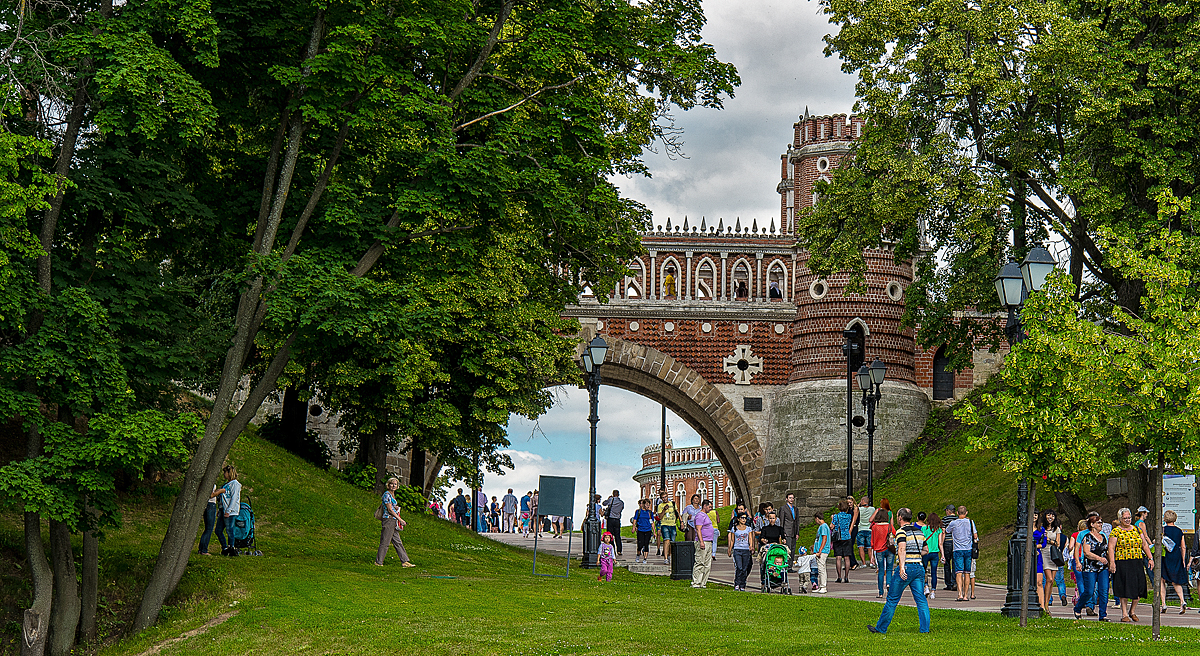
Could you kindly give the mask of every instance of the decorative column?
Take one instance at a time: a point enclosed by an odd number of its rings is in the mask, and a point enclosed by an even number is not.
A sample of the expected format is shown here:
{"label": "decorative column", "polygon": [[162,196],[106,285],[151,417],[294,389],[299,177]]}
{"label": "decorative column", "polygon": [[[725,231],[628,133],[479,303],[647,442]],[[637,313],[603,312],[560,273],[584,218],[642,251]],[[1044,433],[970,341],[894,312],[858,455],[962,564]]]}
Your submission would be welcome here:
{"label": "decorative column", "polygon": [[754,298],[758,301],[766,300],[763,288],[762,277],[762,268],[763,252],[755,252],[757,269],[755,284],[757,288],[757,294]]}
{"label": "decorative column", "polygon": [[683,296],[684,300],[692,301],[691,289],[692,291],[692,263],[693,251],[685,251],[686,267],[687,271],[686,280],[686,290]]}
{"label": "decorative column", "polygon": [[727,269],[727,263],[728,251],[720,251],[721,273],[721,286],[720,301],[728,301],[727,288],[727,277],[726,273]]}
{"label": "decorative column", "polygon": [[649,300],[657,299],[656,286],[656,250],[649,250],[650,260],[650,270],[648,280],[648,288],[644,296]]}

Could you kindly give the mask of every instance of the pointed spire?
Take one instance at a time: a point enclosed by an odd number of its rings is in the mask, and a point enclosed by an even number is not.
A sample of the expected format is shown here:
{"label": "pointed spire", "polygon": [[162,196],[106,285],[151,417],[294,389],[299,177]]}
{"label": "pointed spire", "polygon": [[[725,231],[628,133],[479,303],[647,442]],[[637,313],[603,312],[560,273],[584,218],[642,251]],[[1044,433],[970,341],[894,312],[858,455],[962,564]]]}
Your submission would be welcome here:
{"label": "pointed spire", "polygon": [[666,227],[666,231],[669,232],[671,231],[671,221],[670,217],[667,218]]}
{"label": "pointed spire", "polygon": [[685,214],[685,218],[682,227],[684,232],[685,232],[689,231],[688,222],[687,216]]}
{"label": "pointed spire", "polygon": [[775,223],[774,218],[771,219],[770,228],[770,233],[773,234],[776,232]]}
{"label": "pointed spire", "polygon": [[702,216],[702,221],[700,227],[700,231],[703,232],[707,232],[707,230],[706,221],[704,216]]}
{"label": "pointed spire", "polygon": [[753,219],[753,223],[752,232],[756,234],[758,233],[757,220],[755,219],[757,218]]}
{"label": "pointed spire", "polygon": [[810,116],[808,106],[806,104],[803,118],[805,121],[809,120]]}
{"label": "pointed spire", "polygon": [[717,228],[717,232],[719,233],[723,233],[725,229],[724,230],[723,222],[723,218],[719,218],[719,222]]}
{"label": "pointed spire", "polygon": [[735,233],[740,233],[741,231],[740,219],[740,215],[736,220],[736,224],[734,230]]}

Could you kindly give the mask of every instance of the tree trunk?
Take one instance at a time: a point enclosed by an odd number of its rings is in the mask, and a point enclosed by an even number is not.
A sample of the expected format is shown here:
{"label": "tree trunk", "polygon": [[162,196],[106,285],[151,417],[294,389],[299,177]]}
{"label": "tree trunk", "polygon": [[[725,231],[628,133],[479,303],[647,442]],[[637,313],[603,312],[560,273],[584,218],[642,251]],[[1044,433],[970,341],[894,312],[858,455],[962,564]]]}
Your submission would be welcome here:
{"label": "tree trunk", "polygon": [[1086,518],[1087,512],[1085,505],[1077,495],[1071,492],[1054,492],[1055,496],[1059,506],[1067,521],[1063,523],[1072,530],[1068,532],[1074,532],[1073,528],[1077,526],[1079,521]]}
{"label": "tree trunk", "polygon": [[388,426],[378,423],[376,429],[368,435],[363,436],[360,440],[360,446],[356,458],[356,462],[372,465],[375,469],[375,489],[376,493],[382,494],[388,477],[386,472],[387,456],[387,442]]}
{"label": "tree trunk", "polygon": [[1145,505],[1147,508],[1153,505],[1150,501],[1150,481],[1149,470],[1145,466],[1132,469],[1126,471],[1127,486],[1128,488],[1127,497],[1129,507],[1135,509],[1140,506]]}
{"label": "tree trunk", "polygon": [[423,491],[425,487],[426,453],[424,450],[413,447],[410,452],[410,468],[408,480],[408,485],[417,487]]}
{"label": "tree trunk", "polygon": [[[88,530],[83,533],[82,556],[81,606],[79,633],[79,642],[84,643],[90,642],[96,638],[96,619],[98,596],[98,539],[95,530]],[[88,526],[94,526],[95,510],[89,505],[86,509]]]}
{"label": "tree trunk", "polygon": [[43,656],[50,628],[53,590],[53,573],[45,554],[45,546],[42,538],[40,514],[32,512],[24,512],[25,545],[33,591],[33,600],[30,608],[24,611],[20,656]]}
{"label": "tree trunk", "polygon": [[[1151,511],[1148,521],[1153,521],[1152,527],[1154,532],[1153,565],[1153,578],[1151,582],[1152,618],[1152,638],[1158,641],[1160,634],[1161,613],[1159,589],[1162,585],[1163,548],[1162,544],[1163,532],[1162,511],[1164,460],[1164,454],[1159,452],[1157,462],[1157,468],[1153,475],[1154,498],[1159,502],[1146,505]],[[1181,605],[1185,603],[1185,599],[1180,599]]]}
{"label": "tree trunk", "polygon": [[1034,517],[1036,513],[1036,491],[1035,476],[1029,476],[1029,490],[1027,512],[1027,530],[1024,560],[1021,582],[1021,598],[1020,627],[1026,627],[1028,622],[1029,595],[1031,575],[1036,560],[1033,550]]}
{"label": "tree trunk", "polygon": [[81,607],[79,591],[71,542],[71,530],[65,522],[50,520],[50,539],[54,586],[48,647],[51,656],[66,656],[70,654],[75,642]]}

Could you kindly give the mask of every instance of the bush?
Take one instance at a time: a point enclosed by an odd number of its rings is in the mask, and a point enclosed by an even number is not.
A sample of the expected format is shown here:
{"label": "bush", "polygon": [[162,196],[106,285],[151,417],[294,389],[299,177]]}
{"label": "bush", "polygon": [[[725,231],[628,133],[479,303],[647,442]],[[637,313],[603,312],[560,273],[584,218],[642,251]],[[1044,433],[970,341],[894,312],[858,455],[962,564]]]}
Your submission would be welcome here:
{"label": "bush", "polygon": [[340,473],[341,477],[350,484],[365,490],[372,491],[375,489],[376,468],[371,464],[347,463],[342,469]]}
{"label": "bush", "polygon": [[411,486],[401,485],[395,493],[396,500],[400,508],[409,513],[415,513],[424,514],[429,512],[429,502],[421,493],[421,489],[417,486]]}

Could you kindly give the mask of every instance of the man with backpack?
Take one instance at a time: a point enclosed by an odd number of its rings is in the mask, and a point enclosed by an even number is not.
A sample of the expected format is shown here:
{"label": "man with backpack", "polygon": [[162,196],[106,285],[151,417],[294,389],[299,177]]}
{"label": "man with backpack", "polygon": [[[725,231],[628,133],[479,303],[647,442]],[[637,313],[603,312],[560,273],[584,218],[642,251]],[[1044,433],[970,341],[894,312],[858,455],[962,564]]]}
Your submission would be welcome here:
{"label": "man with backpack", "polygon": [[621,516],[623,512],[624,506],[623,500],[619,499],[619,490],[613,490],[612,496],[604,502],[603,507],[607,521],[608,532],[614,536],[618,558],[622,553],[621,525]]}
{"label": "man with backpack", "polygon": [[660,491],[658,504],[656,508],[656,517],[659,523],[661,538],[663,542],[664,562],[669,565],[671,556],[671,547],[676,538],[679,513],[673,501],[668,498],[666,491]]}
{"label": "man with backpack", "polygon": [[[886,633],[905,588],[909,588],[916,603],[919,621],[919,631],[927,634],[930,630],[931,617],[927,599],[924,594],[925,571],[923,565],[923,556],[929,552],[922,530],[912,522],[912,511],[907,508],[902,508],[897,511],[897,515],[902,525],[896,532],[896,547],[898,562],[896,569],[889,584],[887,598],[879,620],[875,625],[869,625],[868,630],[872,633],[882,634]],[[965,514],[960,507],[960,515]]]}

